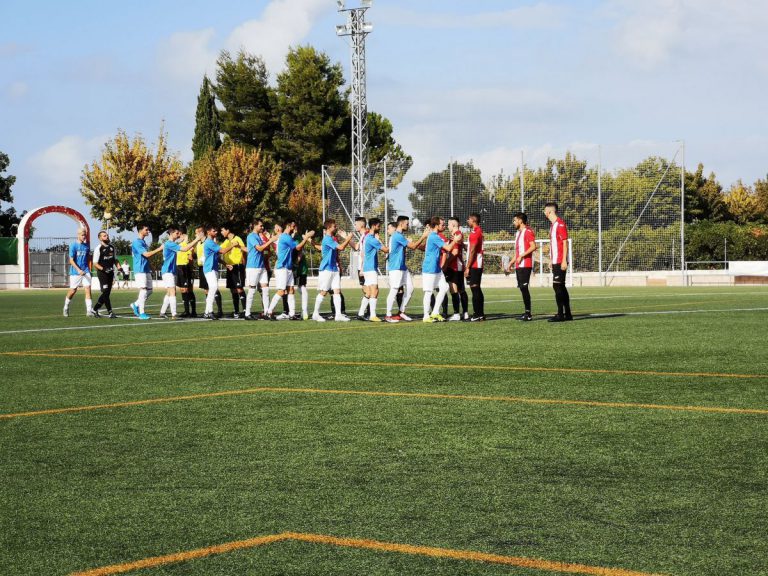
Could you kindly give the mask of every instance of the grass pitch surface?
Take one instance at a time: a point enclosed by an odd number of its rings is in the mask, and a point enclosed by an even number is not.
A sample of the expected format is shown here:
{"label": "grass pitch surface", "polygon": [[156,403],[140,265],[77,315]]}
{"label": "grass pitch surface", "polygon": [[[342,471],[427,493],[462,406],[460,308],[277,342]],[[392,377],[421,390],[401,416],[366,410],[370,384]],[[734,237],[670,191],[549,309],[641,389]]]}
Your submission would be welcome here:
{"label": "grass pitch surface", "polygon": [[[374,325],[369,323],[148,321],[85,319],[82,294],[76,295],[70,319],[61,317],[62,291],[0,292],[0,574],[68,574],[283,532],[307,533],[536,560],[532,568],[289,539],[125,572],[138,575],[313,574],[562,574],[544,562],[573,563],[588,569],[686,576],[768,574],[768,353],[768,289],[756,287],[694,289],[575,289],[570,292],[577,321],[555,325],[542,321],[554,304],[551,290],[533,289],[535,322],[506,319],[469,323]],[[486,290],[488,315],[520,313],[518,291]],[[117,291],[112,302],[125,308],[136,294]],[[348,291],[348,310],[357,311],[357,291]],[[416,291],[412,307],[415,313],[422,296]],[[149,304],[161,303],[157,290]]]}

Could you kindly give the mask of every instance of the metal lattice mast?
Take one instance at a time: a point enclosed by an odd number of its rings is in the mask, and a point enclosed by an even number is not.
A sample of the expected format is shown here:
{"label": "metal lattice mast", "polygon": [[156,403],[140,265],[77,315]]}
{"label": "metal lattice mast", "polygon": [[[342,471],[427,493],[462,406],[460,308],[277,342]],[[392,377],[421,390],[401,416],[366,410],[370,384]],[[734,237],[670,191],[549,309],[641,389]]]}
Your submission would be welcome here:
{"label": "metal lattice mast", "polygon": [[368,143],[365,40],[367,35],[372,31],[372,25],[365,20],[365,15],[371,4],[371,0],[360,0],[361,7],[348,9],[345,8],[344,0],[338,0],[337,4],[340,12],[347,12],[347,23],[336,27],[337,35],[351,37],[351,86],[350,101],[351,123],[351,193],[352,213],[365,214],[372,204],[372,192],[367,185],[368,181]]}

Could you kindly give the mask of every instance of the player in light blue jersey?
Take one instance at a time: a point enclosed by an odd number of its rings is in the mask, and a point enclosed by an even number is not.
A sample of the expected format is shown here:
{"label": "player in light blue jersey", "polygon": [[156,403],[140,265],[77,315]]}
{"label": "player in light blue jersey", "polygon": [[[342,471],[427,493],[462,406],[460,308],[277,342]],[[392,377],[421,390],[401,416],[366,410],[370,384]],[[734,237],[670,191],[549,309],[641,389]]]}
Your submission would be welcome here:
{"label": "player in light blue jersey", "polygon": [[171,226],[168,230],[168,239],[163,244],[163,263],[161,271],[161,275],[164,287],[166,292],[160,312],[160,318],[168,319],[166,312],[169,307],[171,312],[171,319],[177,319],[176,292],[177,254],[180,252],[187,252],[193,249],[203,239],[202,235],[198,236],[190,243],[182,247],[178,242],[182,235],[181,230],[176,226]]}
{"label": "player in light blue jersey", "polygon": [[[445,228],[444,219],[435,216],[430,219],[428,226],[430,233],[425,244],[419,248],[425,252],[422,268],[423,306],[423,322],[440,322],[446,320],[439,311],[450,287],[441,270],[445,259],[444,255],[451,254],[458,241],[455,236],[449,243],[441,235]],[[434,289],[438,289],[438,294],[435,300],[434,308],[430,308]]]}
{"label": "player in light blue jersey", "polygon": [[[387,313],[385,318],[386,322],[395,323],[401,321],[411,321],[410,317],[405,314],[405,310],[413,292],[413,283],[406,264],[406,249],[418,249],[421,244],[425,242],[430,230],[426,227],[421,237],[416,241],[409,241],[404,234],[409,229],[409,217],[400,215],[397,219],[397,227],[395,233],[391,236],[389,257],[388,261],[390,290],[387,300]],[[405,288],[402,303],[398,314],[393,316],[392,311],[400,286]]]}
{"label": "player in light blue jersey", "polygon": [[[348,317],[341,312],[340,271],[338,260],[339,251],[345,250],[352,240],[352,235],[348,235],[343,231],[338,230],[335,219],[329,219],[324,222],[324,235],[320,248],[322,252],[318,281],[318,293],[312,319],[319,322],[325,322],[325,318],[320,315],[320,308],[325,297],[329,291],[333,290],[333,295],[335,314],[335,320],[345,322],[350,321]],[[344,239],[340,244],[336,241],[335,236],[337,232]]]}
{"label": "player in light blue jersey", "polygon": [[72,243],[69,248],[70,280],[70,286],[65,299],[63,314],[65,317],[69,317],[69,308],[73,297],[81,285],[84,289],[85,295],[86,312],[87,316],[94,316],[92,304],[91,281],[92,283],[91,270],[92,256],[90,247],[87,241],[87,231],[83,228],[79,228],[77,234],[77,241]]}
{"label": "player in light blue jersey", "polygon": [[139,290],[138,298],[131,306],[132,310],[136,316],[143,320],[147,320],[151,317],[145,313],[145,305],[153,290],[152,270],[150,265],[149,258],[162,251],[164,247],[161,245],[154,250],[150,250],[146,240],[150,233],[148,226],[144,225],[137,226],[138,238],[132,242],[132,250],[134,274],[135,283]]}
{"label": "player in light blue jersey", "polygon": [[218,228],[212,224],[206,227],[206,239],[203,244],[203,266],[202,272],[205,276],[208,287],[208,291],[206,295],[205,312],[203,317],[210,320],[216,320],[219,318],[213,314],[213,310],[214,304],[218,290],[218,284],[219,262],[220,256],[227,253],[233,249],[235,245],[230,243],[228,247],[221,247],[216,241]]}
{"label": "player in light blue jersey", "polygon": [[[379,238],[381,226],[381,221],[377,218],[371,218],[368,223],[369,232],[366,236],[362,247],[363,257],[363,270],[365,297],[364,302],[369,306],[369,313],[368,320],[372,322],[381,322],[381,319],[377,316],[376,309],[379,290],[378,283],[378,252],[389,253],[389,247],[384,247]],[[361,313],[358,318],[364,319]]]}
{"label": "player in light blue jersey", "polygon": [[[293,260],[294,250],[302,250],[307,242],[314,236],[314,231],[309,231],[304,234],[301,241],[297,243],[292,234],[296,232],[296,221],[289,218],[283,225],[283,232],[279,237],[277,243],[277,259],[275,269],[276,286],[277,292],[270,303],[267,313],[270,319],[289,319],[295,317],[295,285],[293,275]],[[288,297],[289,314],[282,314],[278,317],[274,318],[274,309],[286,293]]]}
{"label": "player in light blue jersey", "polygon": [[267,241],[262,236],[264,229],[264,221],[259,218],[253,223],[252,231],[246,238],[247,255],[246,260],[246,285],[248,289],[246,300],[245,320],[256,320],[251,311],[255,294],[259,286],[261,287],[262,304],[263,308],[262,317],[266,314],[269,304],[268,284],[269,280],[265,258],[265,250],[268,257],[270,247],[278,241],[278,235],[271,236],[267,235]]}

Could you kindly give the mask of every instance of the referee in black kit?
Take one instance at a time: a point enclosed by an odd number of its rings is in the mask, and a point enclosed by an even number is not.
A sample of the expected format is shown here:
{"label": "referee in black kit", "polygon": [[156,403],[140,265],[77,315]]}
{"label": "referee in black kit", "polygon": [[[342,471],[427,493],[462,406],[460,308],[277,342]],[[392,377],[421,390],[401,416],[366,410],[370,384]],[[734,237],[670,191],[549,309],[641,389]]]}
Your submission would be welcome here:
{"label": "referee in black kit", "polygon": [[93,255],[93,264],[97,271],[97,277],[99,282],[101,293],[99,298],[93,309],[94,317],[102,317],[98,310],[104,305],[108,313],[108,318],[117,318],[112,309],[110,297],[114,279],[115,268],[117,264],[115,248],[111,243],[107,231],[102,230],[98,234],[99,244],[95,249]]}

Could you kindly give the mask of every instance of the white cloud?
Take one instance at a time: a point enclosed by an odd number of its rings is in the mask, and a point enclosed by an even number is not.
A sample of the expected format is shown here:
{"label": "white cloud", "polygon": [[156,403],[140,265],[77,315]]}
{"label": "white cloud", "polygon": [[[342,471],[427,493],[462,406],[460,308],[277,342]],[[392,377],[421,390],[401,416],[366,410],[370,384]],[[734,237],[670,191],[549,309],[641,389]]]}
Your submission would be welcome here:
{"label": "white cloud", "polygon": [[243,23],[230,33],[226,43],[227,48],[235,52],[243,47],[246,51],[260,55],[264,58],[268,70],[275,71],[282,69],[288,48],[300,42],[307,36],[315,22],[321,14],[335,8],[335,4],[328,0],[272,0],[267,6],[259,19],[250,20]]}
{"label": "white cloud", "polygon": [[28,93],[29,87],[27,83],[21,81],[11,82],[6,91],[8,97],[12,100],[19,100],[23,98]]}
{"label": "white cloud", "polygon": [[646,0],[639,2],[632,0],[609,0],[605,5],[605,13],[616,22],[615,31],[615,43],[618,51],[641,69],[654,69],[668,62],[678,55],[685,54],[698,58],[712,54],[721,54],[729,52],[727,48],[735,45],[750,47],[757,53],[763,53],[766,46],[765,27],[768,23],[768,4],[762,0]]}
{"label": "white cloud", "polygon": [[210,44],[215,35],[215,31],[211,28],[195,31],[177,32],[161,42],[158,49],[157,62],[158,70],[163,77],[179,83],[199,83],[205,73],[212,74],[217,55],[215,50],[211,48]]}
{"label": "white cloud", "polygon": [[545,2],[541,2],[532,5],[497,11],[468,14],[434,13],[423,13],[408,9],[403,9],[392,7],[382,9],[381,20],[386,23],[402,26],[443,29],[462,28],[490,28],[539,29],[555,28],[561,26],[566,8]]}
{"label": "white cloud", "polygon": [[104,143],[108,140],[109,136],[100,136],[88,139],[74,135],[67,135],[31,158],[28,163],[29,170],[38,176],[41,186],[52,196],[63,198],[80,198],[79,190],[81,173],[85,165],[93,160],[98,154]]}

